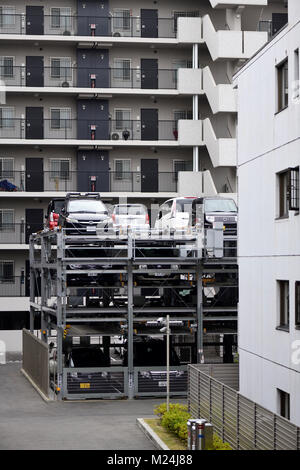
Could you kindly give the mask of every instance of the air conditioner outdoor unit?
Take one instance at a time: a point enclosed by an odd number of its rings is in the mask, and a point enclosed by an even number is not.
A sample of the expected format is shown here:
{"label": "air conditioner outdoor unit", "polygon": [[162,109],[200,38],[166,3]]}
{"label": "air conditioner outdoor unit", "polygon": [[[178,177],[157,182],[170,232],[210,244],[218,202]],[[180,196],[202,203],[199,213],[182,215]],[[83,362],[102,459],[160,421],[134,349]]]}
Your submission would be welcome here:
{"label": "air conditioner outdoor unit", "polygon": [[113,37],[121,37],[122,36],[120,32],[114,32],[113,35]]}
{"label": "air conditioner outdoor unit", "polygon": [[69,82],[67,81],[63,81],[61,84],[62,87],[70,87],[71,86]]}
{"label": "air conditioner outdoor unit", "polygon": [[122,133],[121,131],[117,132],[116,131],[112,133],[111,136],[111,140],[118,140],[122,139]]}

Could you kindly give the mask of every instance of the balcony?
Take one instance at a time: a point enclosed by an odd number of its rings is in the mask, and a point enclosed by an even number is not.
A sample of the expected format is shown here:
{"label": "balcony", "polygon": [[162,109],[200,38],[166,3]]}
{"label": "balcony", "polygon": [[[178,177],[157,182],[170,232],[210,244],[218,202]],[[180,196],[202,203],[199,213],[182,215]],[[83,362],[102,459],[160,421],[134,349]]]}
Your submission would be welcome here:
{"label": "balcony", "polygon": [[21,245],[25,243],[25,222],[23,221],[20,223],[16,223],[18,224],[12,223],[6,224],[4,223],[0,224],[0,245],[3,244],[7,245],[14,244],[19,244]]}
{"label": "balcony", "polygon": [[[87,172],[79,171],[53,172],[49,171],[39,172],[15,171],[0,175],[0,193],[15,192],[51,192],[88,191],[96,191],[108,193],[138,193],[149,192],[144,186],[145,178],[141,172],[115,172],[111,171],[103,172],[99,171]],[[156,175],[152,175],[153,183],[151,192],[156,193],[162,192],[173,193],[177,193],[177,173],[173,172],[160,172]],[[2,223],[3,230],[0,229],[0,243],[19,243],[24,240],[24,230],[21,224],[7,224],[6,228]],[[146,184],[148,189],[149,183]]]}
{"label": "balcony", "polygon": [[37,140],[58,140],[91,141],[110,141],[115,143],[133,141],[176,141],[178,137],[177,126],[176,121],[171,120],[149,121],[117,120],[101,120],[61,119],[42,119],[2,118],[0,121],[0,139],[8,141],[14,141],[20,139]]}
{"label": "balcony", "polygon": [[26,291],[25,281],[25,277],[23,276],[19,276],[17,277],[12,277],[0,278],[0,297],[25,297],[27,293],[29,295]]}
{"label": "balcony", "polygon": [[31,35],[44,35],[73,37],[76,36],[128,38],[176,38],[176,30],[174,18],[155,18],[153,22],[153,18],[129,17],[114,17],[110,16],[106,17],[72,16],[38,15],[2,14],[0,17],[0,34]]}
{"label": "balcony", "polygon": [[34,88],[49,87],[64,88],[64,92],[69,88],[86,88],[93,89],[97,88],[128,89],[158,89],[173,90],[177,89],[177,70],[159,69],[161,70],[151,69],[147,70],[123,68],[91,68],[69,67],[45,67],[7,66],[0,66],[0,76],[6,87],[19,87]]}

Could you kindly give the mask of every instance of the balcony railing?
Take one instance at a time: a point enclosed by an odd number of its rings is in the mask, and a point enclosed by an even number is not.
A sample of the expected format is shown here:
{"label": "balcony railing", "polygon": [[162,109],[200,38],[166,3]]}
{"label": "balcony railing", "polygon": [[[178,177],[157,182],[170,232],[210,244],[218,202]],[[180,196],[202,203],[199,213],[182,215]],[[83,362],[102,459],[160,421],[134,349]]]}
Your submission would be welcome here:
{"label": "balcony railing", "polygon": [[67,88],[71,87],[90,88],[107,88],[150,89],[177,89],[177,70],[164,69],[156,70],[149,69],[145,70],[140,69],[106,68],[57,67],[45,67],[43,68],[7,65],[0,65],[0,77],[7,87],[13,86],[26,87],[60,87]]}
{"label": "balcony railing", "polygon": [[[13,171],[0,174],[0,191],[12,192],[13,191],[37,191],[41,192],[45,191],[60,192],[79,191],[118,192],[126,192],[130,193],[139,192],[177,192],[177,172],[160,172],[156,175],[151,175],[151,183],[149,183],[149,175],[145,177],[141,172],[117,172],[109,171],[105,172],[97,171],[90,172],[78,171],[49,171],[39,172]],[[9,231],[0,232],[0,243],[19,243],[21,236],[24,237],[21,226],[14,229],[16,233],[9,233]],[[13,228],[13,224],[8,224],[7,228]]]}
{"label": "balcony railing", "polygon": [[0,276],[0,297],[25,297],[26,295],[25,277],[23,276],[14,277],[12,276],[13,277],[8,277],[2,278]]}
{"label": "balcony railing", "polygon": [[125,37],[176,38],[176,20],[173,18],[158,18],[157,21],[150,18],[143,19],[139,17],[111,17],[65,16],[46,15],[42,16],[32,16],[16,14],[2,14],[0,17],[0,34],[49,35],[80,36]]}
{"label": "balcony railing", "polygon": [[145,122],[141,121],[125,120],[101,120],[61,119],[57,118],[40,120],[41,119],[3,118],[0,121],[0,139],[43,139],[86,140],[103,140],[122,141],[143,140],[148,141],[173,140],[177,140],[178,135],[176,121],[169,121],[165,120],[157,121],[149,121]]}
{"label": "balcony railing", "polygon": [[25,223],[23,222],[21,223],[4,223],[0,224],[0,244],[24,244],[25,242]]}

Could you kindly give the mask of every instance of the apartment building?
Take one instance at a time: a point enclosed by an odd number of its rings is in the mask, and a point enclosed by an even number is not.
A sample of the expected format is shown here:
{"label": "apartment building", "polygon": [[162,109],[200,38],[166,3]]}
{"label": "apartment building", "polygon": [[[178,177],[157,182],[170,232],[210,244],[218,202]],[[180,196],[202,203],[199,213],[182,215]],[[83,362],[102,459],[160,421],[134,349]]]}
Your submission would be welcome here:
{"label": "apartment building", "polygon": [[149,206],[177,195],[236,193],[236,93],[231,84],[233,74],[242,63],[253,55],[286,21],[287,12],[284,0],[201,0],[173,1],[68,0],[40,2],[29,0],[1,0],[0,5],[0,76],[6,87],[6,97],[0,109],[0,330],[19,329],[27,324],[28,298],[28,237],[42,226],[48,201],[69,191],[99,191],[106,203],[114,203],[121,197],[144,202]]}
{"label": "apartment building", "polygon": [[300,119],[299,78],[300,18],[300,4],[298,0],[289,0],[289,24],[236,74],[235,80],[238,90],[238,136],[239,260],[240,287],[239,324],[240,392],[257,403],[284,417],[299,426],[300,422],[300,269],[299,257],[300,223],[299,213]]}

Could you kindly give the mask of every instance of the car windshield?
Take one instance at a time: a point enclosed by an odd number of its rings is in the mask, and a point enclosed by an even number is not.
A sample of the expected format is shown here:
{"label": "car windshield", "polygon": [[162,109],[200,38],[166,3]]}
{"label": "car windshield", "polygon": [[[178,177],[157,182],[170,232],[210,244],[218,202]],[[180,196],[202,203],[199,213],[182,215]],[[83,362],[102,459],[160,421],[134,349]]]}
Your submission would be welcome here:
{"label": "car windshield", "polygon": [[206,199],[204,203],[204,208],[206,213],[211,212],[237,212],[237,207],[233,199]]}
{"label": "car windshield", "polygon": [[188,198],[186,199],[180,199],[176,201],[176,211],[179,212],[184,212],[191,213],[192,211],[192,204],[194,200],[193,198],[188,199]]}
{"label": "car windshield", "polygon": [[68,206],[68,212],[71,213],[102,213],[107,212],[107,210],[105,206],[101,201],[97,200],[81,199],[77,199],[79,200],[73,200],[69,201]]}
{"label": "car windshield", "polygon": [[126,205],[122,206],[116,206],[114,212],[117,215],[135,215],[137,216],[146,214],[146,209],[144,206],[140,205]]}

